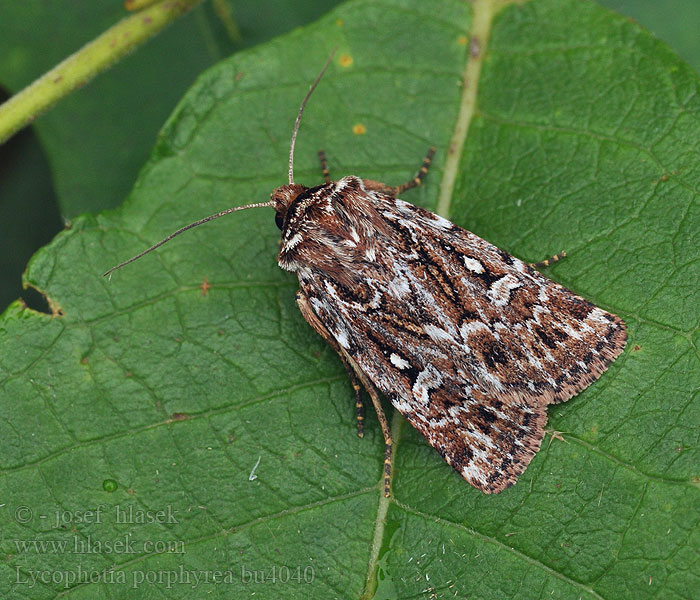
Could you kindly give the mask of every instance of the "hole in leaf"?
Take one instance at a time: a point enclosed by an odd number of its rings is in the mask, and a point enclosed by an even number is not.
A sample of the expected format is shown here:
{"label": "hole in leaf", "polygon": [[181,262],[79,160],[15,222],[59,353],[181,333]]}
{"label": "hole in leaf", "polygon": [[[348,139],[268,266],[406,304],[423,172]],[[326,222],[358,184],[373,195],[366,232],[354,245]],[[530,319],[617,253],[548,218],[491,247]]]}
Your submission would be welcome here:
{"label": "hole in leaf", "polygon": [[27,286],[20,295],[20,299],[25,306],[31,310],[49,315],[55,317],[63,317],[65,314],[63,310],[59,305],[40,290],[32,286]]}
{"label": "hole in leaf", "polygon": [[20,296],[21,300],[29,309],[50,315],[53,314],[49,305],[49,303],[45,295],[41,293],[33,287],[29,287],[22,292]]}

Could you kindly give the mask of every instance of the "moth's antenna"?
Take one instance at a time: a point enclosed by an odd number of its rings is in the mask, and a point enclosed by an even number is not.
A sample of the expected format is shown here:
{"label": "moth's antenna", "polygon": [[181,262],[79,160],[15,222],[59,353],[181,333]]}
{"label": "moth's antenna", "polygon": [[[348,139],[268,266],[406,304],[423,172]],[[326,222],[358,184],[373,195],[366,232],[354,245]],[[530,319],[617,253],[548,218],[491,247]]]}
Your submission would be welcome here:
{"label": "moth's antenna", "polygon": [[326,71],[333,58],[337,48],[334,48],[329,56],[320,72],[310,87],[300,106],[296,119],[291,140],[289,156],[289,185],[293,184],[293,163],[295,143],[300,124],[301,118],[307,102],[313,92]]}
{"label": "moth's antenna", "polygon": [[102,275],[111,277],[111,273],[140,258],[156,249],[169,241],[173,238],[190,229],[198,226],[210,221],[234,212],[251,208],[268,207],[275,207],[273,200],[268,202],[256,203],[230,208],[220,212],[199,220],[181,228],[154,245],[133,257],[113,267]]}
{"label": "moth's antenna", "polygon": [[[275,207],[275,203],[272,201],[261,203],[255,203],[237,207],[230,208],[205,218],[199,220],[179,229],[154,245],[133,257],[111,268],[102,275],[109,276],[115,271],[135,261],[166,243],[173,238],[190,229],[198,226],[210,221],[237,211],[244,210],[249,208],[270,207]],[[310,87],[301,104],[295,123],[290,146],[289,161],[289,183],[293,185],[293,164],[294,150],[296,138],[299,128],[302,115],[308,100],[326,71],[334,56],[337,48],[334,48],[329,56],[320,72]]]}

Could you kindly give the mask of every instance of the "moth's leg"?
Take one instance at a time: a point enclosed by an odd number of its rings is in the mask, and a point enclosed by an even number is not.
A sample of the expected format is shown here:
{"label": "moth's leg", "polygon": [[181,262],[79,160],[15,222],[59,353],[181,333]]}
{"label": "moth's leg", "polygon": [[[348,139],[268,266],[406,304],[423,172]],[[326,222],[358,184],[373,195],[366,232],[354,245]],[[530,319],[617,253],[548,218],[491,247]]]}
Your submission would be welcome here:
{"label": "moth's leg", "polygon": [[390,497],[392,458],[392,448],[393,442],[387,418],[383,410],[378,391],[373,384],[348,355],[348,360],[353,367],[357,369],[357,374],[371,398],[380,424],[385,442],[384,477],[384,492],[386,498]]}
{"label": "moth's leg", "polygon": [[306,297],[299,291],[296,296],[296,301],[302,314],[305,319],[311,326],[331,347],[339,356],[345,368],[355,393],[355,404],[357,424],[357,434],[361,439],[364,435],[364,406],[361,393],[362,387],[352,366],[348,363],[340,346],[317,317],[310,306]]}
{"label": "moth's leg", "polygon": [[363,182],[366,188],[374,191],[378,191],[394,197],[396,197],[402,192],[420,185],[423,179],[427,173],[432,161],[436,149],[432,146],[428,151],[419,170],[413,178],[404,184],[397,186],[390,186],[386,184],[372,180],[364,179]]}
{"label": "moth's leg", "polygon": [[324,150],[319,150],[318,155],[321,163],[322,171],[325,183],[330,183],[331,181],[327,161]]}
{"label": "moth's leg", "polygon": [[392,456],[392,438],[387,418],[383,410],[377,389],[352,358],[335,340],[313,311],[306,297],[299,291],[296,296],[296,300],[302,314],[311,327],[324,338],[339,355],[349,371],[351,370],[354,374],[351,378],[356,377],[363,385],[372,400],[382,431],[385,442],[384,477],[384,492],[386,497],[390,497],[390,491]]}
{"label": "moth's leg", "polygon": [[362,438],[364,435],[364,405],[361,392],[362,388],[352,367],[348,363],[337,345],[330,344],[333,349],[338,353],[345,368],[355,393],[355,407],[356,411],[357,433],[358,437]]}
{"label": "moth's leg", "polygon": [[361,439],[364,435],[364,405],[361,393],[361,388],[351,368],[343,361],[345,367],[350,379],[356,394],[355,406],[356,410],[357,434]]}
{"label": "moth's leg", "polygon": [[534,268],[538,268],[547,267],[556,262],[557,262],[566,256],[566,252],[562,251],[550,257],[545,260],[533,263],[529,263],[529,267],[530,266]]}

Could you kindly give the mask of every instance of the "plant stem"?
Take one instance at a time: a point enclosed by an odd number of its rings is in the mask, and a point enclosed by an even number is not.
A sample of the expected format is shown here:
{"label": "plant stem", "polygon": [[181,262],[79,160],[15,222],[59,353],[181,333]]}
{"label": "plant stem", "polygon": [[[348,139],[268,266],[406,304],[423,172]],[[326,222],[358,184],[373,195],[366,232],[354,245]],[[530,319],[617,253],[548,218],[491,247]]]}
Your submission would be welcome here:
{"label": "plant stem", "polygon": [[113,26],[12,97],[0,106],[0,144],[5,141],[62,98],[83,85],[128,53],[153,36],[166,26],[201,2],[203,0],[163,0],[137,13],[128,16]]}

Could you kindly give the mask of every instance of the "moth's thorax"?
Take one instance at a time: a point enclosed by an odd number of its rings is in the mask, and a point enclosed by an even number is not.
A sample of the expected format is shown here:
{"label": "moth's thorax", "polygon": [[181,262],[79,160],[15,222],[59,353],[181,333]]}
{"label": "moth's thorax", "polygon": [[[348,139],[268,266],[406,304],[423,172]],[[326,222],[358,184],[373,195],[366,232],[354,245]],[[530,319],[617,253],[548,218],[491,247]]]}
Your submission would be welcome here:
{"label": "moth's thorax", "polygon": [[319,268],[330,274],[356,271],[357,266],[374,258],[373,248],[377,229],[371,223],[377,219],[376,210],[373,206],[370,197],[372,193],[365,190],[362,179],[349,175],[337,181],[298,191],[298,187],[284,186],[272,193],[279,214],[284,211],[281,246],[278,258],[279,266],[287,270],[296,271],[301,267]]}

